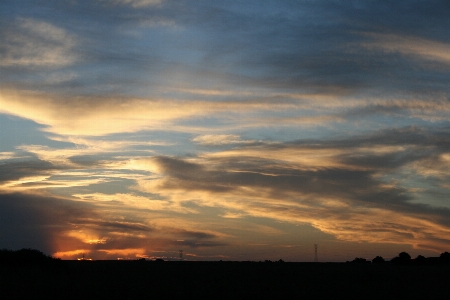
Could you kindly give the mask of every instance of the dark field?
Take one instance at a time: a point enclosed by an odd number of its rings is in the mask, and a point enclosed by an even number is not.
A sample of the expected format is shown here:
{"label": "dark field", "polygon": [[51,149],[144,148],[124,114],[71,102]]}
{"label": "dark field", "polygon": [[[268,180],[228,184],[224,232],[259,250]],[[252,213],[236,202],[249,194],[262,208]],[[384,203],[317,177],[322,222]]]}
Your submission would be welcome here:
{"label": "dark field", "polygon": [[68,299],[117,299],[202,298],[226,299],[237,298],[293,298],[314,297],[320,299],[336,299],[340,296],[346,299],[450,299],[450,265],[393,265],[389,263],[380,264],[318,263],[246,262],[165,262],[143,261],[55,261],[45,265],[35,264],[2,264],[0,276],[0,299],[34,298],[47,299],[51,298]]}

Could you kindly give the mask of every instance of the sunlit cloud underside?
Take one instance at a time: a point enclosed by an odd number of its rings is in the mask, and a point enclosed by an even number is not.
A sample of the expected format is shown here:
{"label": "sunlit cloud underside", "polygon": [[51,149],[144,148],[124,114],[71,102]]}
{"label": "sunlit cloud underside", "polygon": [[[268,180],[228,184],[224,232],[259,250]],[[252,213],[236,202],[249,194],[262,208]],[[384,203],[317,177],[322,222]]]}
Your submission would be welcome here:
{"label": "sunlit cloud underside", "polygon": [[2,2],[0,39],[0,218],[0,248],[35,248],[64,259],[75,259],[83,256],[95,259],[162,258],[172,260],[260,260],[313,261],[315,244],[319,245],[320,261],[343,261],[359,257],[393,257],[403,250],[415,255],[435,256],[450,249],[450,95],[449,91],[450,65],[449,6],[443,1],[411,3],[407,1],[376,3],[361,1],[356,4],[324,1],[306,2],[230,1],[226,2],[129,0],[125,1],[78,1],[66,4],[51,0],[41,5],[11,1]]}

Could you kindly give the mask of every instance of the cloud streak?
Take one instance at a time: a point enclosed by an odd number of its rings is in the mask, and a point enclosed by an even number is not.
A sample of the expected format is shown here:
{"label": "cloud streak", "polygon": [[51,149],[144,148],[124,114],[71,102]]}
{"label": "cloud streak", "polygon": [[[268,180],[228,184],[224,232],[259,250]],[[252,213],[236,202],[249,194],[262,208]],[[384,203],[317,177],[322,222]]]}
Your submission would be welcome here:
{"label": "cloud streak", "polygon": [[[439,139],[427,137],[424,133],[409,129],[404,132],[382,132],[374,136],[348,141],[338,141],[320,144],[314,141],[308,143],[246,147],[187,160],[165,157],[157,157],[153,159],[162,178],[146,186],[148,190],[159,191],[177,201],[191,201],[191,197],[201,205],[222,207],[238,211],[245,215],[262,216],[290,222],[310,223],[317,228],[346,241],[397,242],[417,245],[416,240],[421,240],[421,247],[428,243],[428,249],[445,249],[448,245],[449,222],[446,217],[449,207],[435,208],[428,205],[416,203],[412,200],[422,197],[417,191],[409,190],[394,182],[387,182],[380,177],[384,172],[395,173],[419,163],[424,159],[430,159],[428,152],[418,151],[421,155],[409,150],[424,147],[435,153],[446,153],[448,138]],[[320,154],[325,148],[328,160],[324,161]],[[323,162],[321,166],[317,163],[317,159]],[[401,133],[402,137],[392,137]],[[372,150],[364,150],[362,145]],[[387,222],[379,220],[397,220]]]}
{"label": "cloud streak", "polygon": [[0,66],[5,67],[49,68],[59,68],[71,65],[79,59],[73,50],[77,43],[76,39],[73,35],[58,27],[47,22],[38,20],[20,18],[15,21],[16,27],[16,31],[10,32],[3,32],[2,35],[5,39],[0,48]]}
{"label": "cloud streak", "polygon": [[70,260],[84,253],[94,258],[152,258],[179,259],[180,248],[188,259],[262,259],[309,260],[311,252],[306,245],[320,244],[336,251],[335,256],[326,253],[328,259],[342,261],[364,253],[389,257],[401,251],[430,256],[449,249],[450,142],[449,35],[448,1],[319,1],[173,1],[145,0],[77,1],[68,3],[52,0],[39,3],[4,0],[0,5],[0,211],[11,211],[2,215],[0,247],[36,247]]}

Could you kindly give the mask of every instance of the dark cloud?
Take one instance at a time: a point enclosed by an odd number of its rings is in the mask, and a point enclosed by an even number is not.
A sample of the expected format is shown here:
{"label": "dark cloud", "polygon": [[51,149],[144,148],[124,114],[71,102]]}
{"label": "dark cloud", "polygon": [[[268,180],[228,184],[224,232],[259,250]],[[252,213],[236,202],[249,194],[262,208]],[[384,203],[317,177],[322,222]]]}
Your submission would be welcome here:
{"label": "dark cloud", "polygon": [[450,128],[446,127],[430,127],[408,126],[398,128],[394,127],[390,127],[380,130],[374,130],[365,134],[350,136],[342,136],[338,138],[331,138],[324,140],[300,140],[291,142],[269,145],[267,149],[281,149],[287,147],[296,147],[310,149],[344,149],[348,150],[362,147],[389,146],[414,146],[430,148],[430,151],[434,151],[438,153],[444,153],[450,148]]}
{"label": "dark cloud", "polygon": [[[418,196],[403,187],[389,184],[378,175],[390,176],[405,166],[425,160],[439,159],[439,154],[448,152],[450,139],[446,129],[434,131],[411,127],[400,129],[391,129],[373,133],[372,135],[360,136],[338,140],[312,141],[303,141],[263,146],[242,146],[243,157],[230,156],[226,158],[226,150],[220,158],[211,158],[193,163],[179,158],[159,157],[155,158],[167,177],[161,184],[161,189],[184,189],[190,191],[207,191],[217,193],[227,193],[244,187],[259,188],[266,193],[268,189],[272,199],[292,198],[292,192],[298,195],[297,201],[301,203],[312,197],[329,197],[342,199],[351,202],[353,207],[378,207],[406,214],[417,215],[427,219],[431,218],[446,226],[450,225],[447,216],[450,210],[412,202]],[[288,165],[280,155],[278,160],[246,156],[248,148],[262,153],[288,150],[302,156],[302,151],[314,149],[328,151],[338,166],[310,168],[299,165]],[[389,151],[375,151],[387,146],[399,146]],[[359,151],[360,146],[374,151]],[[339,211],[340,215],[345,215],[345,211]]]}
{"label": "dark cloud", "polygon": [[[207,36],[214,46],[206,47],[205,64],[225,68],[236,75],[247,76],[247,80],[238,76],[237,82],[243,82],[247,85],[253,82],[271,87],[280,86],[295,88],[325,90],[335,87],[351,90],[365,88],[392,89],[421,89],[430,90],[432,86],[448,90],[441,78],[442,73],[428,70],[426,78],[417,72],[417,65],[395,53],[369,51],[357,47],[368,40],[361,34],[369,32],[416,36],[446,42],[450,39],[443,29],[448,27],[449,20],[442,11],[448,11],[448,4],[443,1],[437,1],[432,5],[421,1],[413,4],[408,1],[389,2],[367,1],[358,4],[344,1],[316,1],[314,2],[292,2],[276,3],[266,2],[246,10],[236,3],[228,3],[221,7],[213,5],[196,6],[193,16],[211,16],[195,18],[201,27],[211,32]],[[424,30],[423,24],[431,26]],[[427,29],[433,27],[433,34]]]}
{"label": "dark cloud", "polygon": [[82,166],[88,167],[101,166],[102,164],[101,158],[96,155],[76,155],[78,156],[73,156],[69,157],[69,160],[73,163],[78,164]]}
{"label": "dark cloud", "polygon": [[217,236],[213,234],[200,231],[195,231],[183,230],[179,229],[181,230],[176,230],[172,232],[183,237],[194,238],[199,240],[216,238]]}
{"label": "dark cloud", "polygon": [[[399,53],[365,49],[360,44],[374,41],[365,33],[388,34],[416,37],[446,43],[450,42],[447,29],[450,25],[447,17],[450,9],[447,1],[415,1],[386,1],[272,1],[222,1],[218,3],[207,1],[163,1],[161,5],[136,8],[119,2],[95,1],[79,1],[64,4],[58,1],[46,1],[40,10],[22,8],[34,6],[26,1],[19,5],[5,4],[9,12],[4,28],[11,28],[8,24],[18,16],[22,17],[46,20],[51,11],[51,23],[79,36],[80,46],[73,49],[83,58],[85,73],[57,86],[77,90],[85,90],[95,84],[97,91],[131,93],[130,86],[137,87],[141,84],[158,86],[161,82],[159,76],[173,70],[185,70],[199,80],[194,83],[200,86],[202,81],[209,81],[211,72],[217,77],[221,76],[234,85],[295,88],[325,92],[338,89],[350,92],[366,89],[415,91],[436,89],[448,92],[448,69],[427,69]],[[46,84],[39,80],[36,84]],[[142,38],[148,41],[142,44]]]}
{"label": "dark cloud", "polygon": [[100,229],[103,231],[117,230],[125,232],[141,231],[146,232],[152,231],[153,229],[146,225],[138,222],[116,221],[108,221],[89,219],[79,219],[71,223],[86,228],[91,228]]}
{"label": "dark cloud", "polygon": [[[291,166],[287,169],[284,163],[278,164],[274,161],[261,159],[259,169],[229,169],[229,165],[241,158],[229,157],[228,159],[200,161],[197,165],[194,179],[181,178],[168,172],[158,188],[161,192],[179,191],[184,190],[190,193],[207,191],[206,205],[229,206],[233,207],[238,206],[240,210],[253,215],[284,220],[288,219],[302,221],[306,219],[311,220],[323,231],[334,235],[341,240],[354,241],[387,242],[415,244],[425,239],[429,246],[421,248],[435,250],[439,247],[447,247],[449,243],[445,232],[450,226],[450,209],[416,202],[418,195],[401,186],[397,186],[380,178],[376,167],[361,171],[355,170],[351,164],[337,168],[321,168],[313,171]],[[184,239],[183,243],[192,247],[204,245],[203,241]],[[327,204],[328,199],[337,199],[342,204],[336,206]],[[182,166],[187,167],[182,159],[171,159],[172,168],[179,161]],[[206,166],[214,165],[214,170],[207,170]],[[400,219],[390,219],[386,216],[396,216]],[[202,178],[201,184],[197,178]],[[166,160],[161,160],[161,165]]]}
{"label": "dark cloud", "polygon": [[213,247],[224,246],[227,244],[222,241],[217,241],[217,235],[211,233],[200,231],[196,231],[180,229],[175,229],[171,230],[167,230],[166,234],[171,234],[176,237],[177,237],[177,241],[168,241],[169,245],[176,245],[182,247],[200,248]]}
{"label": "dark cloud", "polygon": [[173,174],[177,177],[188,178],[195,174],[203,169],[203,167],[197,164],[178,160],[173,158],[161,156],[156,159],[160,162],[164,172],[169,172],[167,173]]}
{"label": "dark cloud", "polygon": [[98,216],[92,210],[92,206],[88,204],[76,202],[51,196],[43,196],[15,193],[10,194],[0,194],[0,236],[0,248],[16,249],[25,248],[33,248],[38,249],[46,253],[51,254],[57,251],[56,240],[60,238],[60,233],[64,231],[72,228],[70,223],[79,218],[94,217]]}
{"label": "dark cloud", "polygon": [[60,167],[56,166],[49,162],[37,159],[27,160],[12,159],[6,161],[0,162],[0,181],[10,181],[20,179],[20,178],[43,175],[50,175],[52,171],[60,169]]}
{"label": "dark cloud", "polygon": [[174,241],[171,244],[173,245],[186,247],[195,248],[206,248],[213,247],[226,246],[226,244],[220,242],[208,241],[187,240],[186,240]]}
{"label": "dark cloud", "polygon": [[[411,198],[403,195],[403,191],[396,189],[385,190],[383,195],[380,183],[372,179],[373,171],[366,171],[352,170],[350,164],[348,169],[342,168],[322,168],[318,170],[306,170],[291,168],[286,170],[285,165],[277,165],[271,161],[259,160],[260,166],[256,169],[251,169],[229,170],[229,164],[235,166],[233,157],[228,160],[222,160],[220,165],[210,171],[205,169],[200,165],[185,162],[180,159],[170,158],[170,163],[173,168],[167,168],[165,173],[170,178],[160,187],[170,189],[183,188],[189,190],[204,190],[218,193],[230,191],[244,186],[265,188],[271,189],[274,197],[283,197],[284,193],[294,192],[305,195],[326,195],[364,201],[377,198],[382,195],[386,198],[387,194],[391,202],[404,202]],[[186,166],[193,166],[193,171],[186,170],[181,177],[178,172],[171,173],[170,170],[174,170],[177,162],[186,169]],[[167,157],[158,161],[163,167],[168,160]],[[213,163],[213,160],[205,163]]]}

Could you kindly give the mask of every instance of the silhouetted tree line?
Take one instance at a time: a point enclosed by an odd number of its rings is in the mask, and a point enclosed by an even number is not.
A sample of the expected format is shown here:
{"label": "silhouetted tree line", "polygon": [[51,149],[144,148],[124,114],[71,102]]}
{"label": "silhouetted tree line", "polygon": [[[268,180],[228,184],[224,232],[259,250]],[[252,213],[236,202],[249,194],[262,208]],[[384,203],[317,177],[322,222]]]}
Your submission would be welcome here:
{"label": "silhouetted tree line", "polygon": [[0,261],[2,265],[14,264],[15,265],[44,265],[53,264],[61,259],[49,256],[38,250],[27,248],[16,250],[16,251],[5,249],[0,250]]}
{"label": "silhouetted tree line", "polygon": [[[404,251],[392,260],[386,260],[379,256],[370,261],[363,258],[356,258],[354,263],[364,263],[364,266],[345,264],[285,263],[281,260],[276,261],[244,262],[202,262],[188,263],[170,262],[164,263],[162,259],[155,260],[159,263],[147,263],[141,259],[133,261],[98,261],[90,263],[59,260],[33,249],[23,249],[18,251],[0,250],[0,299],[48,299],[162,299],[209,298],[213,299],[256,298],[292,298],[292,294],[299,299],[314,297],[328,299],[340,298],[351,299],[450,299],[450,291],[448,287],[448,273],[450,265],[450,254],[446,252],[435,258],[426,258],[420,255],[413,259]],[[420,263],[437,265],[422,267],[390,267],[399,262],[412,265]],[[375,267],[375,263],[383,264]]]}
{"label": "silhouetted tree line", "polygon": [[[399,255],[393,258],[388,262],[393,264],[400,265],[412,265],[435,264],[450,264],[450,253],[448,252],[441,253],[439,257],[430,257],[426,258],[422,255],[418,255],[415,259],[412,259],[410,255],[406,252],[400,252]],[[357,257],[349,263],[371,263],[378,264],[387,262],[384,258],[380,256],[376,256],[372,261]]]}
{"label": "silhouetted tree line", "polygon": [[[46,264],[59,261],[61,259],[47,255],[37,249],[24,248],[17,251],[5,249],[0,250],[0,264],[22,264],[26,265],[41,264]],[[387,262],[383,257],[377,256],[370,261],[364,258],[357,257],[352,261],[347,261],[347,263],[372,263],[374,264],[389,263],[401,265],[416,264],[450,264],[450,253],[448,252],[441,253],[439,257],[430,257],[426,258],[420,254],[414,259],[406,252],[402,252]],[[285,262],[281,259],[275,262],[282,263]],[[266,263],[273,262],[269,260],[265,260]],[[139,260],[145,260],[144,258]]]}

